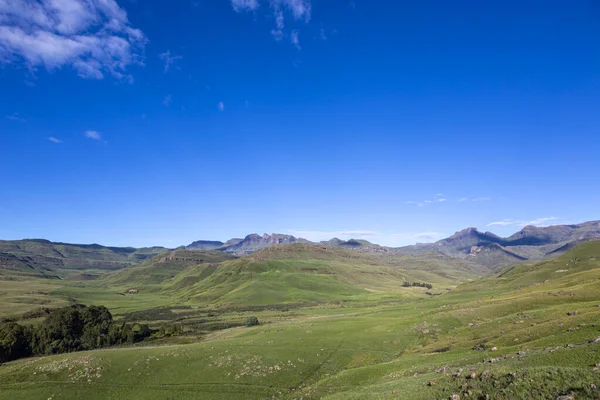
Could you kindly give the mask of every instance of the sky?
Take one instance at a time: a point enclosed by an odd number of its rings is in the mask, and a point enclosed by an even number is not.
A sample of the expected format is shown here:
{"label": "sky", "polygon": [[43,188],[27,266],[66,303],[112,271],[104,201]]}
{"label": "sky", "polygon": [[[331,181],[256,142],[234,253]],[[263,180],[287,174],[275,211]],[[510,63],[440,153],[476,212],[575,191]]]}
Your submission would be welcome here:
{"label": "sky", "polygon": [[286,233],[314,240],[361,238],[391,246],[434,241],[469,226],[507,236],[527,225],[543,226],[599,219],[600,187],[600,2],[589,0],[422,1],[325,0],[0,0],[0,239],[44,238],[56,241],[138,247],[156,245],[173,247],[199,240],[224,240],[252,233]]}

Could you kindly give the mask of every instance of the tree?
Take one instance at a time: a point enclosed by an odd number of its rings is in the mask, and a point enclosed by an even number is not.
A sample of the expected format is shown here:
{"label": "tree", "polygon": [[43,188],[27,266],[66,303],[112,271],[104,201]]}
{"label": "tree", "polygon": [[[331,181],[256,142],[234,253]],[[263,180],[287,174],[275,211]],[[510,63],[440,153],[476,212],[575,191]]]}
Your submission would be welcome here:
{"label": "tree", "polygon": [[246,326],[249,327],[255,326],[259,325],[259,320],[256,318],[258,317],[251,316],[253,317],[249,317],[246,321]]}
{"label": "tree", "polygon": [[61,308],[53,310],[51,312],[42,324],[35,330],[36,342],[36,353],[47,354],[54,354],[81,350],[81,337],[83,333],[84,325],[81,314],[77,306],[70,306],[72,307]]}
{"label": "tree", "polygon": [[0,362],[5,362],[24,357],[29,355],[29,333],[26,328],[14,322],[11,322],[0,325]]}
{"label": "tree", "polygon": [[103,347],[104,344],[109,342],[103,338],[108,334],[113,322],[112,316],[106,307],[102,306],[91,306],[91,307],[81,309],[81,316],[84,326],[81,341],[83,348],[87,349],[91,349]]}

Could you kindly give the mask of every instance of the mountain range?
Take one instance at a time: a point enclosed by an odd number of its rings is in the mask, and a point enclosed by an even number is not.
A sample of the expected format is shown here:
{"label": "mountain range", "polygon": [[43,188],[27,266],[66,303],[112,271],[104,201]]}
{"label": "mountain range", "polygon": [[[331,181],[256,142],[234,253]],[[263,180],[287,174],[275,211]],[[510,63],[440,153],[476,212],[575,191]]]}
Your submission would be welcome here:
{"label": "mountain range", "polygon": [[600,239],[600,221],[590,221],[585,223],[570,225],[557,225],[545,227],[527,226],[520,231],[506,238],[501,237],[490,232],[482,232],[475,228],[467,228],[437,242],[396,248],[383,246],[359,239],[342,240],[338,238],[316,243],[289,235],[276,234],[264,235],[251,234],[242,239],[232,239],[226,242],[201,241],[190,244],[186,249],[191,250],[218,250],[237,256],[243,256],[277,244],[310,243],[333,247],[339,247],[370,254],[402,254],[416,256],[439,254],[453,258],[466,260],[492,269],[529,260],[540,260],[559,255],[583,242]]}
{"label": "mountain range", "polygon": [[600,221],[592,221],[573,225],[558,225],[545,227],[527,226],[520,231],[506,238],[500,237],[490,232],[481,232],[475,228],[470,228],[460,231],[449,237],[434,243],[408,246],[396,250],[411,255],[429,253],[439,253],[454,258],[464,259],[490,267],[498,267],[528,260],[541,260],[562,254],[579,244],[587,241],[600,239]]}
{"label": "mountain range", "polygon": [[[236,237],[225,242],[202,240],[177,248],[189,251],[219,251],[234,257],[242,257],[273,246],[299,243],[342,248],[365,254],[387,256],[405,255],[422,258],[426,257],[437,258],[441,256],[460,260],[492,270],[498,269],[504,266],[531,260],[541,260],[560,255],[581,243],[592,240],[600,240],[600,221],[593,221],[572,225],[558,225],[546,227],[527,226],[505,239],[490,232],[482,232],[475,228],[467,228],[437,242],[396,248],[383,246],[358,239],[343,240],[335,238],[317,243],[285,234],[251,234],[242,239]],[[122,247],[108,247],[95,244],[88,245],[59,243],[41,239],[27,239],[14,241],[0,241],[0,269],[26,274],[54,276],[79,270],[116,270],[139,264],[156,256],[174,250],[161,247],[140,248]]]}

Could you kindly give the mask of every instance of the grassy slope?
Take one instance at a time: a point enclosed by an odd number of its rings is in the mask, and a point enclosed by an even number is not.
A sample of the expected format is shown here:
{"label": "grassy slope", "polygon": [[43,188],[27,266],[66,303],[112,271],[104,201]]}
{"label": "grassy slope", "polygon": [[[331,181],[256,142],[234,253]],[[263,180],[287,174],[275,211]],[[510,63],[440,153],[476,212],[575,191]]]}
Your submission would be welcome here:
{"label": "grassy slope", "polygon": [[[391,297],[410,292],[400,286],[405,280],[431,283],[438,293],[446,287],[453,287],[461,280],[475,276],[475,272],[466,269],[465,264],[445,266],[442,260],[433,261],[405,256],[383,257],[370,256],[343,249],[303,244],[295,244],[269,248],[240,259],[225,262],[214,268],[203,266],[186,270],[167,283],[163,292],[179,296],[194,302],[225,305],[262,305],[288,303],[304,303]],[[424,295],[425,290],[419,292]]]}
{"label": "grassy slope", "polygon": [[146,287],[160,284],[175,277],[179,273],[192,266],[212,264],[234,259],[234,257],[225,253],[217,251],[190,251],[182,249],[178,249],[174,251],[158,255],[138,265],[127,268],[106,276],[103,282],[114,286],[138,287]]}
{"label": "grassy slope", "polygon": [[[255,328],[237,328],[219,333],[205,342],[189,345],[157,348],[117,349],[18,361],[0,367],[0,398],[137,399],[247,398],[406,399],[439,399],[471,391],[473,399],[488,393],[495,399],[555,398],[573,391],[577,399],[600,397],[590,384],[600,385],[600,376],[592,367],[600,361],[600,343],[587,343],[600,335],[600,242],[586,244],[554,260],[514,268],[497,277],[467,283],[443,296],[417,300],[407,298],[356,307],[307,309],[288,317],[270,314],[258,314],[265,324]],[[472,351],[476,343],[488,346],[487,351]],[[434,372],[443,365],[451,368],[447,374]],[[461,377],[451,376],[460,367],[465,368]],[[499,360],[493,363],[482,362],[492,357]],[[474,379],[466,379],[473,372],[478,373]],[[360,257],[353,268],[361,268]],[[578,311],[576,316],[567,316],[570,311]],[[499,351],[489,352],[494,345]]]}
{"label": "grassy slope", "polygon": [[10,273],[44,275],[66,276],[74,271],[84,271],[90,269],[109,271],[115,270],[136,264],[150,257],[167,251],[167,249],[155,247],[138,249],[128,248],[107,247],[98,245],[86,245],[55,243],[44,240],[20,240],[16,241],[0,241],[0,275],[6,275]]}

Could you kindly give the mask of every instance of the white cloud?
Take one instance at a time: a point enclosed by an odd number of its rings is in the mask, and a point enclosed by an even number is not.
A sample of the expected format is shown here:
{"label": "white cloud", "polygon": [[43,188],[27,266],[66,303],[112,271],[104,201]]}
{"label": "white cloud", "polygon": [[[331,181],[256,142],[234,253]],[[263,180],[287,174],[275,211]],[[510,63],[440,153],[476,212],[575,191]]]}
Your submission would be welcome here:
{"label": "white cloud", "polygon": [[118,79],[131,81],[133,78],[127,72],[127,68],[134,64],[143,64],[143,51],[147,40],[142,31],[131,27],[125,11],[113,0],[0,0],[0,63],[16,64],[21,62],[32,71],[41,66],[51,71],[65,67],[72,67],[80,77],[94,79],[102,79],[106,73]]}
{"label": "white cloud", "polygon": [[421,241],[435,241],[443,238],[443,234],[437,232],[433,232],[428,232],[408,233],[404,233],[392,234],[391,236],[396,238],[403,239]]}
{"label": "white cloud", "polygon": [[88,130],[84,132],[84,136],[87,138],[95,140],[103,140],[101,133],[95,130]]}
{"label": "white cloud", "polygon": [[443,203],[447,202],[447,198],[441,198],[442,194],[436,194],[434,198],[432,199],[428,199],[421,201],[406,201],[405,204],[414,205],[418,206],[419,207],[424,207],[425,205],[437,203]]}
{"label": "white cloud", "polygon": [[298,50],[301,50],[301,48],[299,40],[299,33],[296,29],[295,31],[292,31],[290,35],[290,39],[292,43]]}
{"label": "white cloud", "polygon": [[513,220],[504,220],[502,221],[498,221],[492,222],[486,225],[486,226],[490,227],[495,226],[505,226],[518,225],[518,222]]}
{"label": "white cloud", "polygon": [[253,11],[259,8],[259,4],[257,0],[232,0],[232,5],[234,9],[236,12],[247,11]]}
{"label": "white cloud", "polygon": [[165,107],[169,107],[172,103],[172,97],[169,93],[168,96],[167,94],[163,100],[163,104]]}
{"label": "white cloud", "polygon": [[527,222],[526,225],[542,226],[549,222],[558,220],[558,218],[554,217],[542,217],[544,218],[540,218],[530,221]]}
{"label": "white cloud", "polygon": [[[14,113],[14,114],[5,116],[7,119],[19,122],[27,122],[27,120],[21,117],[20,117],[18,113]],[[0,0],[1,1],[3,0]]]}
{"label": "white cloud", "polygon": [[223,112],[225,109],[225,105],[222,101],[217,104],[217,106],[219,111]]}
{"label": "white cloud", "polygon": [[[291,14],[296,21],[302,21],[306,23],[310,21],[312,13],[312,6],[310,0],[262,0],[266,3],[268,2],[271,13],[275,20],[275,27],[271,31],[272,36],[278,41],[280,41],[287,36],[285,32],[285,14]],[[259,0],[231,0],[233,8],[236,12],[251,11],[256,11],[260,6]],[[298,32],[294,30],[289,35],[292,43],[299,48]]]}
{"label": "white cloud", "polygon": [[285,26],[283,12],[280,10],[276,10],[274,13],[276,24],[276,28],[271,30],[271,33],[275,39],[275,40],[280,41],[282,40],[284,36],[284,32],[283,31]]}
{"label": "white cloud", "polygon": [[469,201],[469,198],[468,197],[465,197],[461,198],[457,201],[460,203],[461,203]]}
{"label": "white cloud", "polygon": [[178,61],[182,59],[182,56],[175,55],[171,55],[170,49],[165,52],[160,54],[159,53],[159,57],[164,63],[164,72],[167,73],[172,65],[173,65]]}
{"label": "white cloud", "polygon": [[54,137],[49,137],[48,140],[54,143],[58,144],[62,143],[62,140],[58,139]]}
{"label": "white cloud", "polygon": [[484,202],[493,200],[489,197],[478,197],[480,198],[475,198],[471,200],[474,202]]}
{"label": "white cloud", "polygon": [[538,219],[530,220],[520,220],[508,219],[500,221],[492,222],[486,225],[489,227],[496,226],[518,226],[522,227],[529,226],[548,226],[550,222],[556,223],[559,218],[555,217],[543,217]]}

